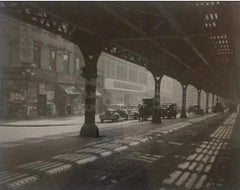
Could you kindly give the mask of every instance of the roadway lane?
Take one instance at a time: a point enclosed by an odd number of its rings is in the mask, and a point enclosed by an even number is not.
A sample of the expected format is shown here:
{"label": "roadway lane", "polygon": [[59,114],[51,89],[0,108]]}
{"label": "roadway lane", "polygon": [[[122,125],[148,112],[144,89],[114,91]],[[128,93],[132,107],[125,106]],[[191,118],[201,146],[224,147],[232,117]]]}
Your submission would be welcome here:
{"label": "roadway lane", "polygon": [[[50,140],[39,143],[30,143],[20,146],[2,149],[3,154],[1,156],[2,172],[12,172],[15,177],[24,176],[18,180],[12,180],[2,183],[6,186],[13,188],[23,185],[22,189],[78,189],[78,187],[89,189],[103,189],[121,186],[121,182],[125,175],[130,175],[129,170],[133,173],[140,169],[154,176],[159,176],[156,171],[149,170],[154,163],[158,163],[158,171],[162,171],[164,165],[159,165],[159,160],[165,159],[164,163],[169,159],[169,155],[175,156],[178,151],[177,158],[181,158],[183,153],[187,145],[189,150],[183,154],[189,154],[199,143],[202,139],[207,137],[209,133],[219,126],[219,124],[226,116],[221,115],[217,116],[211,115],[199,118],[195,118],[182,120],[178,119],[174,120],[164,120],[163,124],[151,124],[148,122],[139,123],[135,121],[128,121],[127,125],[123,123],[115,123],[120,127],[115,127],[114,125],[103,128],[100,127],[102,137],[95,139],[91,139],[68,136],[60,139]],[[153,185],[157,183],[152,176],[150,179],[146,178],[148,185]],[[24,184],[37,181],[29,186]],[[45,176],[56,176],[51,179]],[[1,182],[1,171],[0,173],[0,184]],[[82,176],[83,181],[78,178]],[[20,174],[13,173],[18,171]],[[113,177],[115,172],[117,176]],[[94,172],[95,174],[90,177]],[[89,179],[86,179],[88,175]]]}
{"label": "roadway lane", "polygon": [[[59,125],[60,131],[57,135],[48,135],[50,130],[52,130],[52,127],[31,127],[29,132],[29,127],[19,129],[26,137],[30,135],[27,133],[34,133],[34,129],[38,133],[36,138],[27,138],[19,141],[7,142],[0,143],[0,150],[1,154],[0,161],[0,167],[14,167],[18,164],[24,162],[29,162],[37,158],[43,158],[47,157],[55,152],[60,152],[69,150],[73,150],[89,143],[94,142],[108,141],[109,139],[116,138],[122,135],[135,134],[138,130],[138,133],[143,133],[149,130],[150,128],[158,126],[161,127],[166,126],[170,124],[182,122],[188,119],[183,120],[178,118],[179,119],[164,119],[161,125],[150,124],[150,121],[143,122],[139,122],[136,120],[131,120],[113,123],[103,123],[97,122],[100,131],[101,137],[96,139],[83,138],[79,138],[79,129],[76,130],[75,126],[67,131],[67,125],[62,132],[61,127]],[[5,127],[6,130],[12,130],[13,128]],[[53,126],[54,130],[58,130],[57,126]],[[18,130],[15,135],[18,136]],[[196,117],[189,117],[194,119]],[[38,130],[41,130],[40,134]],[[76,127],[79,128],[79,126]],[[7,135],[7,133],[4,134]],[[44,151],[44,153],[41,152]]]}

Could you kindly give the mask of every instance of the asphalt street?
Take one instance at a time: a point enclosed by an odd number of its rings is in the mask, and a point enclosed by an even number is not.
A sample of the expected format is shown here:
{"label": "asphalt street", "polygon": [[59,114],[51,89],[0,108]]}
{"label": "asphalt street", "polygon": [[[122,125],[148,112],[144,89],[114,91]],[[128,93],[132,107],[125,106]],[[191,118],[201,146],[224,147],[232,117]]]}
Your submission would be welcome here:
{"label": "asphalt street", "polygon": [[226,160],[229,160],[229,154],[228,147],[232,132],[238,115],[226,113],[224,114],[210,114],[198,117],[194,117],[186,119],[165,119],[162,124],[152,124],[149,122],[127,121],[118,123],[114,123],[99,124],[101,137],[96,139],[84,138],[79,138],[78,134],[72,132],[54,136],[48,136],[17,141],[10,146],[0,147],[0,181],[1,189],[19,189],[23,190],[34,189],[44,189],[48,190],[67,189],[90,189],[173,189],[209,189],[223,188],[226,183],[224,170],[228,167]]}

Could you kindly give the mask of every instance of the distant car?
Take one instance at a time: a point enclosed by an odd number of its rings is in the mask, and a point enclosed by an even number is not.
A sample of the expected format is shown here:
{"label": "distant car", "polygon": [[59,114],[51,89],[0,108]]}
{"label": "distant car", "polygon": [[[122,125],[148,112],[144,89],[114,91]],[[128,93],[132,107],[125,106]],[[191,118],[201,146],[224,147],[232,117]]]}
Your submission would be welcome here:
{"label": "distant car", "polygon": [[190,106],[188,110],[188,113],[193,114],[204,114],[204,110],[198,107],[200,106],[197,105],[193,105],[195,106]]}
{"label": "distant car", "polygon": [[215,107],[214,108],[213,112],[215,113],[219,113],[219,112],[223,113],[224,111],[224,105],[223,107],[222,103],[217,102]]}
{"label": "distant car", "polygon": [[164,117],[171,118],[176,118],[177,114],[177,104],[175,103],[164,103],[160,105],[161,111],[161,117],[166,118]]}
{"label": "distant car", "polygon": [[99,116],[102,123],[107,120],[109,121],[116,122],[121,118],[120,114],[115,110],[106,110],[106,111],[100,114],[100,116]]}
{"label": "distant car", "polygon": [[130,106],[128,109],[128,118],[134,119],[138,119],[139,115],[139,113],[138,106]]}
{"label": "distant car", "polygon": [[118,114],[119,112],[120,117],[125,120],[128,120],[129,114],[128,116],[127,106],[123,104],[113,104],[111,105],[110,106],[109,104],[108,109],[114,109]]}

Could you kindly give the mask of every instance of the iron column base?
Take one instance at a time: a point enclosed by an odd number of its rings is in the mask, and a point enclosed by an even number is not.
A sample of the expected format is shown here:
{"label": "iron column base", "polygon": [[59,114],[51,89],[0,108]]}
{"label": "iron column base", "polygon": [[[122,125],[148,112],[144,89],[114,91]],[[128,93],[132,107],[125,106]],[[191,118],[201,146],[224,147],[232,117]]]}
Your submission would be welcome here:
{"label": "iron column base", "polygon": [[82,127],[80,131],[80,137],[89,137],[94,138],[99,137],[99,131],[98,127],[94,124],[87,124],[85,123]]}

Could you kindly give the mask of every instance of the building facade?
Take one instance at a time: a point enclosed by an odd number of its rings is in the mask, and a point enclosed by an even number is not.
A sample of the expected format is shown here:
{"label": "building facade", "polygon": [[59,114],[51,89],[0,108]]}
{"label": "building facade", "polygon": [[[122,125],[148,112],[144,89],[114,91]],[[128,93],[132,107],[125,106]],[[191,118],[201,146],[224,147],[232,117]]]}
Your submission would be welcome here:
{"label": "building facade", "polygon": [[0,17],[0,32],[1,46],[0,79],[1,94],[0,96],[1,112],[1,117],[27,118],[34,118],[40,116],[70,115],[79,114],[83,111],[84,99],[84,80],[79,75],[80,69],[84,64],[83,57],[78,47],[56,35],[43,30],[5,17]]}
{"label": "building facade", "polygon": [[[142,67],[125,60],[110,55],[103,52],[99,58],[97,66],[98,70],[98,75],[102,78],[103,98],[103,104],[107,105],[112,104],[124,104],[128,106],[135,106],[142,103],[142,98],[147,95],[147,78],[149,71]],[[154,81],[150,85],[154,85]]]}

